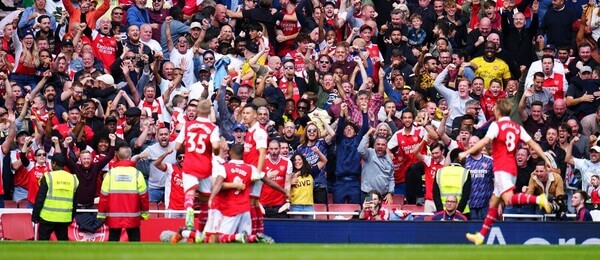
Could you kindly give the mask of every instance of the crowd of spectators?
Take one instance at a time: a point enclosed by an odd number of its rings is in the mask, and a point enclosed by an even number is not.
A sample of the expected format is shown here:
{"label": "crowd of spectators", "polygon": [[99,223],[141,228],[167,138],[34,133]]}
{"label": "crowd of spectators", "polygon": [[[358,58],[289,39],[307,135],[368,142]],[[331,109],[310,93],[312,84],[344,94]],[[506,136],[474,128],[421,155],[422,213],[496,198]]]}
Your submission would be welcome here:
{"label": "crowd of spectators", "polygon": [[[466,150],[484,136],[490,123],[495,120],[493,110],[498,99],[508,99],[513,105],[511,119],[521,124],[555,162],[557,170],[536,169],[537,155],[524,145],[518,148],[517,164],[519,170],[516,192],[570,196],[577,190],[587,191],[592,203],[599,203],[600,146],[596,143],[600,132],[600,17],[600,8],[595,1],[535,0],[399,0],[352,0],[348,1],[290,0],[197,1],[193,0],[99,0],[34,0],[31,6],[18,6],[14,19],[3,23],[0,56],[0,133],[2,139],[2,184],[0,190],[5,199],[27,200],[32,204],[42,175],[49,170],[49,155],[60,152],[68,156],[67,168],[81,180],[75,199],[79,207],[92,207],[103,175],[117,163],[114,150],[121,146],[132,147],[133,159],[146,178],[151,202],[164,202],[169,209],[183,210],[180,170],[183,152],[168,152],[185,123],[196,118],[198,100],[208,99],[213,103],[210,120],[218,124],[223,141],[241,144],[250,126],[243,124],[242,108],[250,102],[258,106],[258,122],[269,133],[268,161],[291,160],[285,168],[269,170],[267,177],[285,184],[292,192],[292,209],[309,211],[313,203],[328,203],[328,194],[333,194],[333,203],[363,204],[364,198],[376,192],[376,202],[394,203],[392,194],[403,194],[408,204],[426,205],[429,211],[443,211],[443,204],[457,204],[456,196],[442,204],[434,191],[436,171],[451,163],[450,152]],[[466,159],[465,168],[471,170],[468,206],[475,210],[487,209],[492,164],[490,147]],[[269,194],[260,199],[272,215],[283,216],[284,194]],[[452,218],[457,205],[453,205],[440,218]],[[109,145],[109,133],[117,136],[116,145]],[[525,214],[532,209],[511,209]],[[377,216],[377,208],[364,218]]]}

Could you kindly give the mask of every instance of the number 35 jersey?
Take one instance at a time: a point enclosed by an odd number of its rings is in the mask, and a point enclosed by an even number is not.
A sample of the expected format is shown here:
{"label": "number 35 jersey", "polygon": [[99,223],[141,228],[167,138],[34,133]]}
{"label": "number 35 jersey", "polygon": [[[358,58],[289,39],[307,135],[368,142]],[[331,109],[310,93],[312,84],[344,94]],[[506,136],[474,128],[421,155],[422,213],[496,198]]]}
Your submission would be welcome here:
{"label": "number 35 jersey", "polygon": [[206,178],[211,176],[212,172],[212,166],[213,150],[212,143],[220,141],[219,131],[218,126],[212,123],[209,119],[199,117],[194,120],[186,122],[185,128],[180,132],[175,141],[184,145],[185,153],[185,158],[182,169],[183,173],[192,175],[198,178]]}
{"label": "number 35 jersey", "polygon": [[493,168],[494,172],[504,171],[515,176],[517,175],[516,154],[520,146],[520,142],[528,142],[531,138],[521,125],[511,121],[509,117],[502,117],[494,122],[492,122],[486,134],[492,141],[492,156],[494,164]]}

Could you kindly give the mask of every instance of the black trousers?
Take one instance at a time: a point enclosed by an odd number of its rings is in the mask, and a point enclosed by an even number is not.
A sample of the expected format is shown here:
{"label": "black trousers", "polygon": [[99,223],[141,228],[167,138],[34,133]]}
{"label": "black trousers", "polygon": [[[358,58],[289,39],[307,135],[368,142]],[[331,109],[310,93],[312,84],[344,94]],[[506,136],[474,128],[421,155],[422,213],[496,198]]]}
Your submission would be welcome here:
{"label": "black trousers", "polygon": [[[139,242],[140,240],[140,228],[138,227],[136,228],[126,228],[126,231],[128,236],[129,242]],[[122,228],[112,228],[110,229],[109,230],[109,241],[114,241],[119,242],[121,236]]]}
{"label": "black trousers", "polygon": [[409,166],[408,170],[406,172],[406,199],[408,204],[416,204],[416,199],[424,197],[423,182],[422,178],[424,173],[424,168],[422,163],[418,162],[413,164]]}
{"label": "black trousers", "polygon": [[265,217],[268,218],[288,218],[288,216],[286,212],[285,211],[281,213],[278,212],[282,205],[278,206],[263,206],[265,210]]}
{"label": "black trousers", "polygon": [[54,232],[58,241],[69,241],[68,234],[68,228],[71,222],[66,223],[62,223],[50,222],[40,221],[38,225],[38,240],[43,240],[47,241],[50,240],[50,235]]}
{"label": "black trousers", "polygon": [[327,187],[315,187],[313,190],[313,197],[314,203],[323,204],[327,204],[328,202],[327,194],[328,192],[326,188]]}

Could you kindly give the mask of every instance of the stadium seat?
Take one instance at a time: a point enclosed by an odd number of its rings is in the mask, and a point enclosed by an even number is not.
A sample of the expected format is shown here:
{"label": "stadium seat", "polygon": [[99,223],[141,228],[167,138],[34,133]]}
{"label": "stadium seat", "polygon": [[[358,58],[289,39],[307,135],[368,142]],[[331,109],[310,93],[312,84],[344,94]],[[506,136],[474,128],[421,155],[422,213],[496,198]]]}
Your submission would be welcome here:
{"label": "stadium seat", "polygon": [[[361,208],[359,204],[332,204],[330,205],[329,206],[329,211],[330,213],[341,212],[351,212],[360,211]],[[342,217],[346,220],[353,218],[353,215],[342,214],[338,215],[334,214],[330,215],[330,219],[338,219],[340,215]]]}
{"label": "stadium seat", "polygon": [[4,201],[5,205],[5,208],[18,208],[18,203],[16,201],[10,200],[6,200]]}
{"label": "stadium seat", "polygon": [[[149,210],[157,210],[159,209],[159,205],[158,204],[160,203],[154,202],[149,202]],[[159,216],[159,214],[157,213],[151,213],[150,216],[150,218],[158,218]]]}
{"label": "stadium seat", "polygon": [[4,235],[4,239],[9,240],[33,240],[35,235],[33,225],[31,221],[32,214],[28,213],[5,213],[0,216]]}
{"label": "stadium seat", "polygon": [[402,209],[403,205],[401,204],[384,204],[386,203],[382,204],[382,207],[388,209],[390,211],[399,210],[397,209]]}
{"label": "stadium seat", "polygon": [[594,210],[590,211],[590,213],[594,222],[600,222],[600,210]]}
{"label": "stadium seat", "polygon": [[17,208],[27,208],[28,202],[26,199],[24,199],[17,202]]}
{"label": "stadium seat", "polygon": [[400,194],[393,194],[393,203],[395,204],[404,205],[404,196]]}
{"label": "stadium seat", "polygon": [[[328,209],[326,204],[314,204],[314,211],[317,212],[328,212]],[[315,215],[315,219],[320,220],[329,220],[328,215]]]}
{"label": "stadium seat", "polygon": [[404,204],[402,207],[403,210],[409,210],[413,212],[424,212],[424,208],[425,207],[412,204]]}

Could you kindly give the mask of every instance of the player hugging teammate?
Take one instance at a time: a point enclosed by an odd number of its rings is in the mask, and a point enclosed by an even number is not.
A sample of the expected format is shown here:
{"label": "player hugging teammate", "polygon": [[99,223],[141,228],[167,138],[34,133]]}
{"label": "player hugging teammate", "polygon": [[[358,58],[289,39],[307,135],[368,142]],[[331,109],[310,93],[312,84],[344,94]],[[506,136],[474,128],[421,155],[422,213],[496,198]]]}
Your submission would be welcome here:
{"label": "player hugging teammate", "polygon": [[[203,100],[198,103],[198,118],[192,121],[188,121],[176,140],[176,149],[185,148],[185,161],[183,165],[183,178],[185,195],[186,221],[186,227],[177,232],[165,231],[161,235],[161,241],[176,243],[185,238],[200,243],[228,243],[232,242],[253,243],[273,243],[272,239],[262,233],[264,229],[260,207],[258,200],[263,182],[276,190],[290,196],[283,188],[266,178],[262,170],[266,156],[267,142],[267,133],[257,120],[257,106],[248,103],[243,109],[242,114],[243,120],[249,129],[243,144],[236,144],[229,146],[219,138],[219,128],[208,119],[211,108],[210,100]],[[196,190],[200,192],[200,204],[199,225],[198,229],[194,229],[194,212],[192,207]]]}

